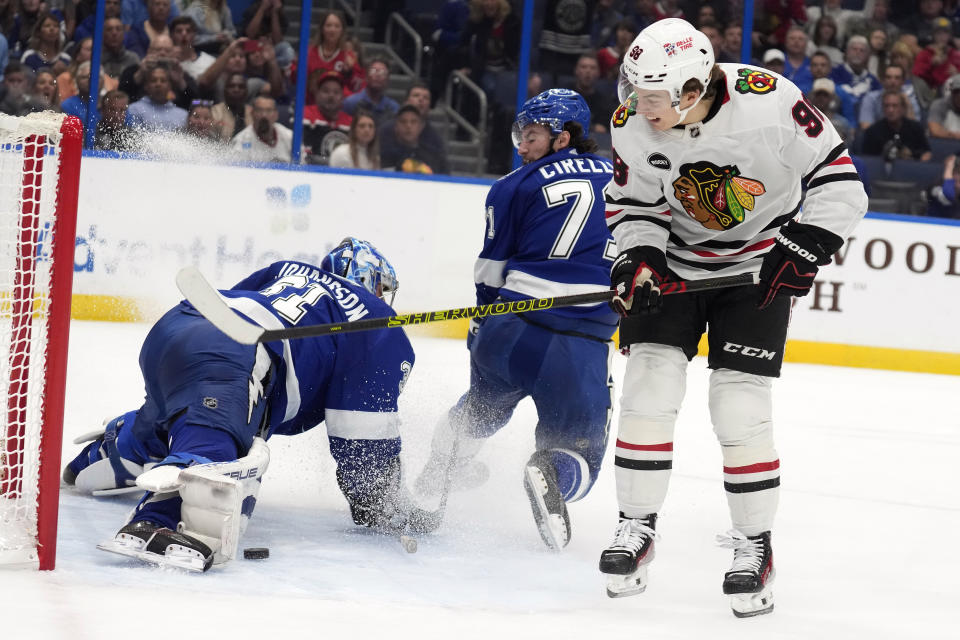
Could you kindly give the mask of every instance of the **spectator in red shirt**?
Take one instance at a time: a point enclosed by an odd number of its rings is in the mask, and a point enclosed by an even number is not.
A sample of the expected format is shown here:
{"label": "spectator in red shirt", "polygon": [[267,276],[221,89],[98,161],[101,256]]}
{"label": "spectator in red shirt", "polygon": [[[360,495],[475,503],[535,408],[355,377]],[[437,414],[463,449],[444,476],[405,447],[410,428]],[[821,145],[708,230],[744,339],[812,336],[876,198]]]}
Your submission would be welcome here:
{"label": "spectator in red shirt", "polygon": [[317,70],[311,77],[311,85],[315,86],[315,104],[305,106],[303,137],[308,162],[312,164],[327,164],[331,153],[335,147],[348,141],[350,128],[353,118],[342,109],[344,94],[344,80],[339,74],[329,71]]}
{"label": "spectator in red shirt", "polygon": [[601,76],[607,79],[616,80],[619,74],[619,70],[624,54],[638,33],[634,22],[628,18],[618,22],[615,26],[615,42],[613,46],[609,46],[599,50],[597,55]]}
{"label": "spectator in red shirt", "polygon": [[939,18],[934,22],[933,41],[919,52],[916,57],[913,68],[914,76],[923,79],[930,87],[936,91],[945,83],[948,78],[960,72],[960,51],[953,47],[951,24],[947,18]]}
{"label": "spectator in red shirt", "polygon": [[[308,50],[308,77],[318,70],[337,72],[344,80],[345,95],[350,95],[363,89],[365,84],[365,74],[358,55],[349,42],[343,17],[338,11],[330,11],[323,15],[317,35]],[[291,73],[295,74],[295,67]]]}

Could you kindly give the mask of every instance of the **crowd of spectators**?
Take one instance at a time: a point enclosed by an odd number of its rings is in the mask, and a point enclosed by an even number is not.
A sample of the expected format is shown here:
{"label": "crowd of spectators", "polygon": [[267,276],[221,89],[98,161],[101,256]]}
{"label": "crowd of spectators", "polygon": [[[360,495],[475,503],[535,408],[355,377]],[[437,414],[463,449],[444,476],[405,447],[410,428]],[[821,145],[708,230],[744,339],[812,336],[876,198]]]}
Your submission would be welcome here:
{"label": "crowd of spectators", "polygon": [[[743,0],[537,0],[528,96],[555,85],[575,89],[585,97],[593,112],[591,131],[603,149],[615,103],[619,63],[638,31],[664,17],[685,17],[709,37],[719,62],[740,62],[742,38],[751,39],[753,64],[776,71],[793,81],[835,126],[856,155],[943,163],[945,175],[954,173],[953,153],[937,153],[945,141],[960,140],[960,0],[756,0],[754,29],[745,35],[741,23]],[[241,161],[290,162],[298,61],[283,0],[253,0],[235,17],[227,0],[106,0],[100,70],[91,69],[95,0],[0,0],[0,112],[18,115],[50,109],[92,119],[94,148],[126,152],[142,148],[153,132],[174,132],[221,148],[225,157]],[[303,118],[302,161],[333,166],[426,173],[449,173],[449,131],[438,131],[429,116],[452,71],[464,74],[488,97],[487,172],[500,174],[511,167],[509,124],[513,117],[521,37],[520,3],[509,0],[436,0],[432,14],[419,2],[416,16],[406,12],[429,48],[423,78],[405,81],[406,97],[391,82],[392,62],[367,53],[340,11],[325,11],[315,19],[307,55],[306,107]],[[404,1],[368,2],[377,15],[375,36],[382,39],[386,11],[405,11]],[[940,188],[936,212],[955,211],[956,188]],[[98,73],[98,96],[89,95],[93,72]]]}

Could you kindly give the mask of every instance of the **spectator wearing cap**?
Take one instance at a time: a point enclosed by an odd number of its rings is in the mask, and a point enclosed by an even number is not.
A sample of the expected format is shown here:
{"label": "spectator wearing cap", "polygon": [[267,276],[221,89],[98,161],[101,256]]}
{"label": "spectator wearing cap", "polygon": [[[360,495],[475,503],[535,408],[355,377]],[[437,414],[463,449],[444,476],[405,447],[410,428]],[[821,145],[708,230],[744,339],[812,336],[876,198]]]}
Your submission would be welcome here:
{"label": "spectator wearing cap", "polygon": [[923,127],[920,122],[906,118],[907,100],[903,93],[895,91],[884,91],[882,96],[883,118],[872,125],[864,132],[863,145],[863,154],[868,155],[881,156],[889,160],[897,158],[927,161],[933,156]]}
{"label": "spectator wearing cap", "polygon": [[[831,80],[831,84],[834,94],[839,102],[837,110],[842,117],[847,120],[850,126],[855,126],[857,121],[856,114],[854,107],[855,102],[853,98]],[[810,56],[810,66],[811,74],[815,82],[819,79],[830,79],[830,75],[833,67],[831,59],[827,53],[818,51]]]}
{"label": "spectator wearing cap", "polygon": [[868,71],[867,64],[870,53],[869,44],[866,38],[862,36],[852,36],[848,41],[846,46],[843,64],[835,66],[831,73],[831,78],[837,86],[845,91],[853,98],[855,112],[857,111],[864,95],[870,91],[880,89],[881,87],[879,80]]}
{"label": "spectator wearing cap", "polygon": [[911,15],[899,23],[903,32],[915,34],[921,46],[926,46],[934,40],[934,31],[942,24],[942,20],[949,22],[944,16],[944,0],[919,0],[919,2],[910,2],[911,10]]}
{"label": "spectator wearing cap", "polygon": [[785,57],[783,52],[778,49],[769,49],[763,54],[762,63],[763,67],[769,70],[782,75],[785,67]]}
{"label": "spectator wearing cap", "polygon": [[809,93],[812,89],[813,77],[810,70],[810,60],[806,53],[808,39],[805,31],[798,25],[787,30],[785,38],[785,57],[783,75],[790,80],[805,94]]}
{"label": "spectator wearing cap", "polygon": [[310,86],[315,86],[315,103],[305,107],[303,118],[303,140],[308,162],[312,164],[327,164],[331,153],[338,145],[347,142],[349,134],[352,117],[342,110],[344,95],[344,79],[339,74],[329,71],[317,70],[311,78]]}
{"label": "spectator wearing cap", "polygon": [[394,133],[398,143],[395,148],[389,150],[381,148],[381,163],[384,168],[392,168],[399,172],[430,174],[442,174],[449,173],[449,166],[445,152],[423,146],[420,139],[425,123],[419,109],[415,105],[407,104],[399,108],[394,123]]}
{"label": "spectator wearing cap", "polygon": [[960,140],[960,73],[950,78],[945,85],[945,95],[935,100],[931,105],[927,121],[930,135],[936,138]]}
{"label": "spectator wearing cap", "polygon": [[276,122],[278,115],[275,100],[266,96],[257,96],[253,101],[253,123],[238,133],[233,139],[231,146],[236,152],[239,159],[256,162],[290,162],[292,151],[292,131]]}
{"label": "spectator wearing cap", "polygon": [[[408,91],[403,105],[412,105],[420,112],[424,125],[419,137],[419,145],[438,154],[445,154],[445,145],[442,137],[428,121],[431,101],[431,94],[428,86],[421,82],[415,82]],[[401,144],[396,135],[395,119],[391,118],[379,124],[378,129],[378,141],[381,152],[385,152],[390,156],[396,155]]]}
{"label": "spectator wearing cap", "polygon": [[346,112],[352,115],[360,107],[372,113],[379,123],[398,112],[399,106],[397,102],[385,94],[390,78],[389,68],[386,62],[380,59],[373,59],[368,66],[366,73],[366,86],[360,91],[351,95],[345,99],[343,107]]}
{"label": "spectator wearing cap", "polygon": [[175,53],[184,71],[196,80],[215,62],[216,58],[208,53],[196,50],[195,45],[197,33],[197,25],[193,18],[185,15],[173,19],[169,25],[170,36],[174,46]]}
{"label": "spectator wearing cap", "polygon": [[897,64],[889,64],[884,71],[881,90],[871,91],[865,95],[861,104],[859,119],[859,127],[864,130],[883,117],[882,98],[884,91],[895,91],[903,93],[907,98],[908,106],[907,117],[911,119],[922,120],[922,111],[914,96],[908,95],[904,90],[905,70]]}
{"label": "spectator wearing cap", "polygon": [[925,81],[930,88],[936,90],[943,86],[947,79],[960,72],[960,52],[953,46],[952,37],[952,28],[949,20],[941,17],[934,21],[932,41],[918,53],[914,62],[913,75]]}
{"label": "spectator wearing cap", "polygon": [[853,142],[855,131],[853,123],[840,113],[841,102],[836,92],[835,83],[827,77],[815,79],[811,84],[811,90],[808,95],[810,102],[822,112],[830,121],[841,137],[848,146]]}
{"label": "spectator wearing cap", "polygon": [[171,84],[170,71],[166,68],[157,66],[148,73],[144,97],[130,105],[129,112],[135,126],[146,129],[162,131],[174,131],[182,128],[186,120],[187,112],[173,103],[169,98],[171,91]]}

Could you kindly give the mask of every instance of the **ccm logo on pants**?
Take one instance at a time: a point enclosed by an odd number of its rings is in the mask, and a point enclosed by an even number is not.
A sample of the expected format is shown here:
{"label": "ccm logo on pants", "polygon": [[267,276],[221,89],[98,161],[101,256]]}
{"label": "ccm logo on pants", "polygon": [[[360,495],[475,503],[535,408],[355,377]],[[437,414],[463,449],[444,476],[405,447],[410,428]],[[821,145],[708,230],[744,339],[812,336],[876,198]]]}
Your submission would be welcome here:
{"label": "ccm logo on pants", "polygon": [[776,352],[767,351],[767,350],[754,347],[741,345],[734,343],[726,342],[724,346],[724,351],[734,353],[739,353],[746,356],[760,358],[769,360],[773,360],[776,356]]}

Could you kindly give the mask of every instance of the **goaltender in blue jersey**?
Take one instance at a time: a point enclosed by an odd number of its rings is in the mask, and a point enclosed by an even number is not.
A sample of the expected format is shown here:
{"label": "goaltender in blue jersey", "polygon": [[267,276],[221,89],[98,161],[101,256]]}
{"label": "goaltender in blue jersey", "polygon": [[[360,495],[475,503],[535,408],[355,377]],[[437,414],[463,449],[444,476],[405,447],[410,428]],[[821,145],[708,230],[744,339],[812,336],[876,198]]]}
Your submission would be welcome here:
{"label": "goaltender in blue jersey", "polygon": [[[537,408],[536,449],[524,468],[524,483],[541,537],[548,547],[559,550],[570,540],[570,524],[566,503],[582,498],[596,479],[606,447],[612,388],[608,367],[611,339],[619,319],[605,303],[472,319],[468,341],[471,357],[471,387],[435,429],[431,455],[415,486],[422,495],[478,485],[487,479],[488,469],[474,457],[483,441],[506,425],[520,399],[531,396]],[[590,111],[583,98],[573,90],[552,89],[526,101],[513,126],[514,142],[525,165],[494,183],[486,199],[484,245],[474,268],[478,303],[590,293],[609,290],[609,272],[617,251],[604,219],[603,189],[613,175],[612,163],[592,153],[597,145],[589,137]]]}
{"label": "goaltender in blue jersey", "polygon": [[[274,435],[296,435],[325,422],[340,486],[356,523],[397,534],[423,525],[400,480],[398,398],[414,363],[414,352],[402,329],[355,332],[250,345],[235,343],[185,301],[167,312],[150,330],[139,356],[147,394],[143,405],[108,422],[104,430],[90,435],[91,443],[64,469],[64,480],[82,491],[99,494],[147,489],[131,520],[102,549],[159,564],[201,570],[233,558],[270,457],[264,441]],[[267,330],[302,324],[336,323],[395,314],[383,297],[392,298],[398,285],[392,265],[369,243],[348,237],[324,259],[320,268],[296,261],[280,261],[258,271],[219,295],[230,308]],[[226,477],[237,482],[235,494],[221,489]]]}

